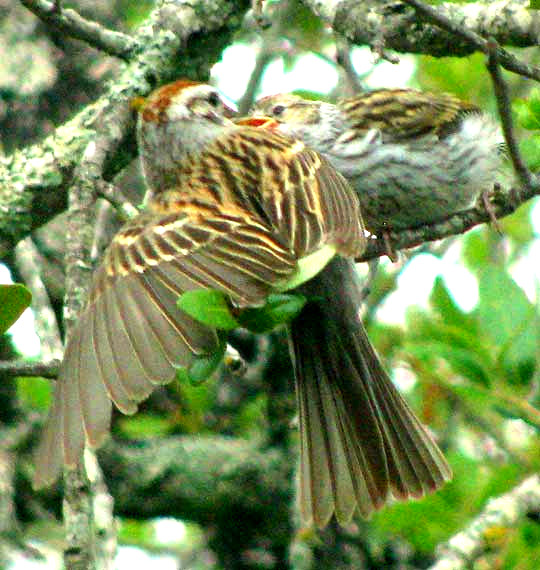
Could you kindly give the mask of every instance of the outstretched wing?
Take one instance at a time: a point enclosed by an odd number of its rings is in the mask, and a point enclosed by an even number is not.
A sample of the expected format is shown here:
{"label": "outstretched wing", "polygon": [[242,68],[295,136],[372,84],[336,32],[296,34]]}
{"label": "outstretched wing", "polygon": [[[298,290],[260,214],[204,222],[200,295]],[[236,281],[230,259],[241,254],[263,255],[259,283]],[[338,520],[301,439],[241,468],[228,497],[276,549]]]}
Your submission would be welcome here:
{"label": "outstretched wing", "polygon": [[173,380],[176,366],[188,366],[198,356],[213,352],[218,346],[217,333],[177,308],[176,301],[181,294],[191,289],[210,288],[224,291],[239,307],[262,304],[275,285],[284,283],[296,271],[298,259],[330,242],[345,252],[362,250],[364,237],[356,198],[344,180],[313,152],[304,150],[302,144],[255,129],[241,129],[240,133],[220,139],[206,152],[190,159],[183,172],[182,183],[177,187],[157,195],[146,213],[129,222],[115,237],[94,277],[87,305],[66,348],[62,369],[54,390],[54,402],[37,452],[35,486],[42,486],[54,480],[64,464],[74,466],[79,462],[86,441],[97,447],[109,432],[112,402],[124,413],[131,414],[156,386]]}
{"label": "outstretched wing", "polygon": [[195,213],[187,211],[162,217],[143,214],[123,228],[115,237],[93,281],[88,303],[67,346],[60,375],[55,385],[53,405],[37,452],[35,483],[37,487],[47,484],[57,477],[63,464],[72,466],[78,463],[86,441],[97,447],[109,432],[112,402],[124,413],[131,414],[156,386],[173,380],[176,366],[188,366],[198,356],[212,352],[218,345],[217,332],[193,319],[175,306],[179,295],[194,288],[210,288],[222,290],[243,306],[261,304],[276,281],[280,281],[295,270],[296,262],[292,254],[264,228],[248,219],[221,209],[203,217],[198,205]]}

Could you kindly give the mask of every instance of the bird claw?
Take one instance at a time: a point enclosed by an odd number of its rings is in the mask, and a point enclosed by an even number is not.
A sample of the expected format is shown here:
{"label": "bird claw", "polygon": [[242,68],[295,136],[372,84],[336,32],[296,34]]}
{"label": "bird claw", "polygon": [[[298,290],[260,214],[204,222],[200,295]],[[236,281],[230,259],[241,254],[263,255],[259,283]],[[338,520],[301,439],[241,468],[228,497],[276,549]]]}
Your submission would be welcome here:
{"label": "bird claw", "polygon": [[501,184],[495,183],[493,188],[489,190],[485,190],[481,193],[480,198],[483,207],[485,211],[488,215],[490,219],[490,223],[495,230],[501,235],[503,234],[502,227],[497,219],[494,207],[494,203],[499,197],[502,193]]}
{"label": "bird claw", "polygon": [[390,234],[388,230],[382,230],[382,236],[384,243],[384,252],[393,263],[397,263],[398,259],[397,253],[395,252],[391,243]]}

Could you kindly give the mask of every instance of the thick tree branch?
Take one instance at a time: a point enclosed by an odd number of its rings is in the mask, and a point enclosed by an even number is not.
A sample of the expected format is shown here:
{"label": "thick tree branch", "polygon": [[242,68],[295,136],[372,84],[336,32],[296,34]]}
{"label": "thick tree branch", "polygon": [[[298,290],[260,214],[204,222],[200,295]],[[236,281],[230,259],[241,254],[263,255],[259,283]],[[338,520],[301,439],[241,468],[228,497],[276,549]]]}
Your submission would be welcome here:
{"label": "thick tree branch", "polygon": [[490,500],[482,513],[470,524],[468,528],[451,538],[444,546],[440,547],[440,557],[430,570],[460,570],[472,567],[478,557],[490,550],[489,533],[491,529],[507,531],[521,519],[529,514],[537,517],[540,512],[540,475],[533,475],[507,494]]}
{"label": "thick tree branch", "polygon": [[[363,2],[352,0],[302,0],[305,4],[338,32],[344,35],[354,43],[361,45],[375,45],[382,40],[386,48],[405,53],[429,54],[436,57],[469,55],[477,51],[485,51],[484,38],[493,37],[499,44],[520,47],[537,46],[539,41],[540,12],[528,9],[528,2],[502,0],[486,3],[473,3],[465,4],[443,3],[433,8],[415,0],[393,1],[368,0]],[[499,58],[503,67],[527,77],[540,78],[540,69],[522,62],[501,48]],[[420,22],[416,10],[421,11],[422,16],[431,23]],[[410,4],[416,9],[410,9],[406,4]]]}
{"label": "thick tree branch", "polygon": [[90,45],[110,55],[129,61],[133,54],[140,46],[138,41],[126,34],[107,29],[98,23],[87,20],[72,9],[60,7],[55,3],[44,0],[19,0],[23,5],[48,25],[53,27],[67,36],[84,41]]}
{"label": "thick tree branch", "polygon": [[[104,107],[89,126],[94,129],[94,135],[87,145],[80,162],[74,174],[74,181],[69,191],[66,264],[66,301],[64,307],[64,319],[66,327],[66,337],[70,337],[76,325],[76,317],[82,308],[85,299],[92,267],[91,249],[93,234],[94,205],[96,194],[96,182],[102,179],[107,159],[115,153],[123,138],[123,133],[127,132],[130,120],[129,106],[120,99]],[[64,469],[65,490],[63,508],[67,547],[64,550],[64,561],[66,568],[78,568],[92,570],[98,567],[98,553],[104,549],[99,548],[102,535],[97,532],[95,510],[96,489],[90,481],[82,464],[75,469]],[[110,527],[104,534],[114,534],[114,528]]]}
{"label": "thick tree branch", "polygon": [[[133,123],[129,103],[134,95],[145,95],[158,83],[169,81],[179,74],[178,61],[183,61],[182,75],[203,79],[223,47],[230,42],[231,33],[238,28],[249,3],[202,0],[195,5],[179,1],[163,2],[151,15],[146,25],[137,30],[136,41],[145,48],[130,62],[123,75],[110,84],[103,97],[74,119],[76,127],[70,140],[76,140],[76,153],[66,153],[62,146],[58,153],[48,152],[47,165],[52,171],[53,184],[63,191],[70,186],[65,320],[68,338],[73,325],[74,317],[81,308],[92,266],[90,252],[92,237],[93,205],[101,182],[114,171],[126,137]],[[64,512],[67,546],[64,552],[64,561],[67,568],[94,568],[96,563],[96,531],[94,509],[94,491],[82,468],[74,470],[66,470],[64,479],[65,489]],[[32,206],[38,195],[28,183],[33,180],[20,175],[28,165],[24,151],[2,165],[8,183],[4,190],[6,197],[19,207],[3,210],[6,220],[15,214],[17,225],[4,224],[0,215],[0,251],[13,245],[32,228],[33,218]],[[38,161],[32,168],[41,183],[42,168]],[[59,153],[65,160],[62,170],[57,167]],[[212,45],[207,44],[206,37],[212,31]],[[58,204],[56,209],[49,209],[49,217],[57,212]],[[42,152],[43,144],[37,151],[38,158]]]}
{"label": "thick tree branch", "polygon": [[[414,7],[418,14],[442,29],[468,42],[478,50],[483,52],[488,56],[492,50],[496,52],[494,55],[500,62],[502,66],[521,75],[538,80],[540,80],[540,68],[526,64],[520,61],[513,55],[498,46],[493,47],[489,45],[489,41],[468,27],[466,23],[458,23],[458,18],[446,15],[443,11],[432,7],[418,0],[402,0],[406,3]],[[488,37],[493,37],[490,33]]]}
{"label": "thick tree branch", "polygon": [[[115,499],[117,513],[126,517],[147,518],[170,516],[197,522],[203,525],[212,524],[222,517],[230,517],[237,513],[263,514],[268,520],[273,518],[267,513],[288,510],[290,503],[290,459],[285,457],[276,449],[259,450],[252,442],[226,437],[187,437],[162,438],[154,443],[145,443],[136,447],[109,443],[98,454],[108,486]],[[272,524],[271,519],[264,524]]]}
{"label": "thick tree branch", "polygon": [[[212,530],[210,543],[220,557],[233,551],[239,558],[248,557],[254,549],[271,558],[276,549],[282,549],[285,558],[292,530],[290,526],[290,511],[293,498],[291,467],[296,459],[283,452],[280,448],[262,448],[249,441],[237,438],[217,436],[170,436],[134,445],[111,441],[100,450],[98,454],[107,485],[114,498],[116,515],[141,520],[168,516],[197,523]],[[58,500],[58,487],[37,496],[48,503]],[[261,568],[256,564],[246,564],[240,568]]]}
{"label": "thick tree branch", "polygon": [[[18,151],[8,157],[0,157],[0,259],[13,249],[16,243],[66,208],[67,202],[66,191],[72,182],[75,167],[79,164],[84,150],[95,135],[100,118],[112,114],[120,107],[128,109],[130,99],[136,95],[146,95],[155,85],[183,76],[195,79],[207,79],[211,67],[223,49],[231,40],[232,35],[240,26],[245,12],[249,7],[249,0],[199,0],[196,4],[177,0],[172,0],[160,5],[135,35],[135,41],[144,47],[133,59],[123,75],[117,78],[109,85],[100,99],[86,108],[67,124],[59,128],[41,144]],[[115,153],[108,153],[103,176],[109,179],[120,170],[134,155],[133,131],[124,131],[117,125],[124,138]]]}

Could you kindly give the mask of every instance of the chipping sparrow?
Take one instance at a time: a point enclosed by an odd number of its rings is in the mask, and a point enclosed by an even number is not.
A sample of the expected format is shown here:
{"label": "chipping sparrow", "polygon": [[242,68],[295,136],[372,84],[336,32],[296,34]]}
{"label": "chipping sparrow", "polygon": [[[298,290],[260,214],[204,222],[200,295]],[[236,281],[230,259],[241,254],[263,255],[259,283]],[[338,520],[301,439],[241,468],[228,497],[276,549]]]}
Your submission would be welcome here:
{"label": "chipping sparrow", "polygon": [[472,206],[481,193],[492,190],[501,162],[502,135],[496,123],[476,107],[448,94],[434,94],[408,89],[380,89],[332,104],[324,102],[306,100],[294,95],[282,94],[265,97],[257,102],[252,113],[265,115],[278,121],[279,132],[298,138],[330,160],[331,164],[351,182],[359,197],[366,228],[377,235],[387,230],[400,230],[438,221],[456,212]]}
{"label": "chipping sparrow", "polygon": [[139,112],[138,139],[144,173],[149,189],[147,211],[128,223],[113,240],[93,280],[89,300],[68,343],[49,418],[37,453],[36,486],[44,485],[57,477],[63,464],[73,466],[80,461],[85,442],[98,446],[110,430],[111,400],[123,413],[135,413],[138,404],[158,385],[174,379],[174,366],[186,366],[198,356],[214,352],[218,342],[217,331],[189,317],[175,305],[179,295],[191,289],[210,288],[225,292],[237,308],[262,305],[269,293],[293,287],[307,296],[309,301],[289,325],[301,432],[300,505],[304,522],[323,527],[334,513],[339,522],[348,522],[356,507],[363,516],[384,505],[391,491],[397,498],[418,497],[441,486],[452,474],[441,452],[391,382],[369,342],[358,315],[360,291],[352,259],[366,246],[357,197],[343,178],[322,157],[301,142],[265,129],[235,125],[223,116],[223,105],[215,88],[183,80],[153,91]]}

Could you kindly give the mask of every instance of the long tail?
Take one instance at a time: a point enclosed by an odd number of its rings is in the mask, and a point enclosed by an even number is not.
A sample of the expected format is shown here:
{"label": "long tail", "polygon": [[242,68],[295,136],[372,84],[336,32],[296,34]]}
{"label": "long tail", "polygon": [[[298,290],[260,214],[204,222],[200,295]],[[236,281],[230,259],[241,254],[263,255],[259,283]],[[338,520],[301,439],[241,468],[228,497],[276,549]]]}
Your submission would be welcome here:
{"label": "long tail", "polygon": [[353,261],[336,257],[314,278],[300,287],[298,291],[308,296],[309,301],[291,326],[291,349],[294,358],[297,396],[300,420],[301,457],[300,462],[300,508],[304,523],[323,527],[334,513],[340,523],[348,523],[357,507],[362,517],[383,506],[391,493],[397,498],[420,497],[435,490],[452,477],[451,470],[440,450],[398,391],[383,368],[367,336],[358,314],[361,300],[361,291]]}

